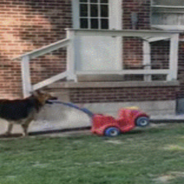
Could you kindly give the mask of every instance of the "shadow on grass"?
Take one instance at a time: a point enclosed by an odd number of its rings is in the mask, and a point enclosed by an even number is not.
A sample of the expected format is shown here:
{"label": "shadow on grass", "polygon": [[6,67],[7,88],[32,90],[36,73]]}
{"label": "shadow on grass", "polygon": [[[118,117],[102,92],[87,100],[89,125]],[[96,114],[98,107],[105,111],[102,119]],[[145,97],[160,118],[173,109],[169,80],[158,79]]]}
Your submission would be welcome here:
{"label": "shadow on grass", "polygon": [[[91,127],[85,127],[81,128],[71,128],[61,129],[55,130],[41,131],[31,132],[28,134],[29,136],[42,135],[50,134],[59,133],[70,132],[79,131],[86,130],[90,130]],[[11,138],[22,137],[22,134],[18,133],[15,133],[13,134],[8,135],[4,134],[0,134],[0,138]]]}
{"label": "shadow on grass", "polygon": [[140,134],[145,133],[145,130],[141,129],[137,130],[133,130],[129,132],[123,134],[127,134],[127,135],[131,134],[131,135],[135,134],[139,134],[142,133]]}
{"label": "shadow on grass", "polygon": [[[162,133],[166,131],[173,131],[176,127],[177,129],[177,125],[176,123],[174,127],[169,126],[155,127],[137,128],[134,129],[128,132],[124,133],[121,134],[124,135],[138,135],[138,134],[142,135],[149,134],[153,134]],[[58,130],[44,131],[31,132],[30,131],[29,136],[46,135],[57,133],[62,133],[60,134],[67,132],[76,132],[84,130],[84,131],[89,130],[90,132],[91,127],[85,127],[81,128],[65,129]],[[0,139],[3,138],[17,138],[22,137],[22,134],[18,133],[9,135],[1,134],[0,135]],[[183,129],[180,129],[176,131],[179,132],[181,132],[183,135]],[[82,131],[80,134],[83,136]],[[70,137],[75,137],[75,133],[74,136],[72,136]],[[103,136],[104,138],[106,137],[104,136]]]}
{"label": "shadow on grass", "polygon": [[162,128],[142,128],[140,129],[135,129],[129,132],[123,134],[129,135],[140,134],[155,133],[162,132],[166,129]]}
{"label": "shadow on grass", "polygon": [[22,134],[12,134],[8,135],[4,134],[0,134],[0,138],[15,138],[22,137]]}

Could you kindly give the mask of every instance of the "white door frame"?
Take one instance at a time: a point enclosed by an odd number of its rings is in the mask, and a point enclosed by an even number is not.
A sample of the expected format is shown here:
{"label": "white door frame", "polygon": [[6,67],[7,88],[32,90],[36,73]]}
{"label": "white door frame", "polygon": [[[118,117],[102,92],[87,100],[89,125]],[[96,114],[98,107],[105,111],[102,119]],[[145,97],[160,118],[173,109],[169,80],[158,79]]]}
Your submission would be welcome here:
{"label": "white door frame", "polygon": [[75,29],[79,29],[80,28],[79,25],[79,0],[72,0],[72,16],[73,28]]}
{"label": "white door frame", "polygon": [[[123,19],[122,14],[123,9],[122,8],[122,0],[109,0],[109,29],[120,30],[122,30],[123,27],[122,22]],[[76,29],[80,29],[79,16],[79,0],[72,0],[72,16],[73,28]],[[121,70],[123,69],[123,39],[122,37],[118,37],[117,40],[117,44],[119,45],[118,50],[119,55],[118,58],[118,69]]]}
{"label": "white door frame", "polygon": [[[110,22],[110,29],[121,30],[122,30],[122,19],[123,21],[122,12],[122,0],[109,0],[109,11],[110,19],[109,24]],[[119,53],[118,60],[118,64],[117,62],[119,70],[122,70],[123,68],[123,39],[122,37],[118,37],[117,40],[117,45],[119,45],[118,50],[119,48],[118,53]]]}
{"label": "white door frame", "polygon": [[110,24],[110,29],[121,30],[122,30],[122,0],[109,0],[109,12],[110,22],[109,20]]}

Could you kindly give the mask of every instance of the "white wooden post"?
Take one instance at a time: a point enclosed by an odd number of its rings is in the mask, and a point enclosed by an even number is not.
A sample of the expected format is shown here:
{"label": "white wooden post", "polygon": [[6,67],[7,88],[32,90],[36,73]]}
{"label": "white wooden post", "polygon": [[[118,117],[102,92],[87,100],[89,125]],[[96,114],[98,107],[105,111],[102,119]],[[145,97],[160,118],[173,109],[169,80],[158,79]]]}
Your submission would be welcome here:
{"label": "white wooden post", "polygon": [[30,92],[32,91],[31,80],[30,73],[29,60],[30,62],[29,56],[24,56],[22,59],[21,64],[22,78],[23,94],[24,98],[30,96]]}
{"label": "white wooden post", "polygon": [[67,30],[67,38],[70,39],[70,42],[67,48],[67,80],[72,80],[77,81],[77,77],[75,73],[75,31],[69,30]]}
{"label": "white wooden post", "polygon": [[167,79],[168,81],[173,80],[177,80],[178,68],[178,55],[179,39],[179,34],[175,34],[171,36],[170,45],[170,52],[169,65],[169,69],[170,71],[168,77],[167,75]]}
{"label": "white wooden post", "polygon": [[[151,68],[151,64],[150,49],[151,51],[150,47],[150,43],[146,40],[144,40],[143,43],[143,65],[147,65],[143,68],[146,70],[150,70]],[[144,75],[144,81],[151,81],[151,75]]]}

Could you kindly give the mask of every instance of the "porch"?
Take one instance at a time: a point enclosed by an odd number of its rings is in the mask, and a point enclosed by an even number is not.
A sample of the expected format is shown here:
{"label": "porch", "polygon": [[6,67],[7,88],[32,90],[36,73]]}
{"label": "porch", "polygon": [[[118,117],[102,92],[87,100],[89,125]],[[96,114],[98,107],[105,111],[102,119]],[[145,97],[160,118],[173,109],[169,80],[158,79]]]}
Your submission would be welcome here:
{"label": "porch", "polygon": [[[175,83],[177,86],[178,60],[178,51],[179,33],[175,32],[152,30],[94,30],[72,29],[67,29],[67,38],[44,47],[22,55],[13,60],[21,59],[22,79],[23,94],[26,98],[33,91],[47,86],[65,78],[69,81],[74,81],[69,83],[65,82],[65,86],[71,86],[79,88],[82,84],[87,87],[98,86],[112,87],[112,83],[109,83],[103,79],[102,83],[82,83],[80,86],[79,80],[80,76],[105,76],[115,75],[118,76],[123,76],[122,80],[114,83],[116,85],[123,86],[127,84],[130,86],[135,85],[139,85],[135,82],[139,77],[139,84],[143,86],[148,86],[148,84],[162,86],[171,84],[171,87]],[[36,84],[32,84],[31,79],[30,64],[30,60],[64,47],[67,47],[67,64],[66,71],[40,82]],[[158,65],[157,67],[152,61],[151,52],[151,44],[160,41],[165,41],[169,43],[169,51],[165,66]],[[130,58],[126,60],[124,56],[128,54],[126,44],[132,45],[127,41],[131,39],[139,40],[140,44],[136,47],[143,51],[138,57],[134,56],[133,58],[135,62],[131,63]],[[131,78],[131,83],[126,81],[130,80]]]}

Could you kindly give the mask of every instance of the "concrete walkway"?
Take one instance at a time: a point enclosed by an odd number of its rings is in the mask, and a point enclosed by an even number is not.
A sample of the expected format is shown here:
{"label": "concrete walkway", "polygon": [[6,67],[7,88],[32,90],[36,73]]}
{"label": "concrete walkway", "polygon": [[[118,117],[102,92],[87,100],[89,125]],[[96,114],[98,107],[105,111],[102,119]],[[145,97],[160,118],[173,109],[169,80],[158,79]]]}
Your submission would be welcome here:
{"label": "concrete walkway", "polygon": [[151,118],[151,122],[158,123],[164,123],[168,122],[169,123],[174,122],[172,123],[176,122],[181,123],[183,122],[184,124],[184,114],[176,115],[178,114],[169,114],[167,115],[152,115]]}
{"label": "concrete walkway", "polygon": [[[37,119],[36,121],[32,122],[29,128],[29,131],[32,135],[44,132],[56,132],[54,133],[61,132],[66,132],[72,130],[81,130],[81,128],[88,128],[92,126],[91,118],[86,114],[85,113],[73,108],[61,105],[62,104],[57,104],[53,105],[46,105],[44,109],[38,114]],[[171,114],[169,115],[152,115],[151,118],[151,122],[156,123],[171,123],[180,122],[180,123],[184,122],[184,115],[177,115]],[[0,134],[3,134],[7,129],[7,122],[6,122],[2,120],[0,122]],[[18,134],[22,133],[22,129],[19,125],[15,125],[13,129],[13,134]]]}
{"label": "concrete walkway", "polygon": [[[37,116],[35,121],[32,122],[29,127],[28,131],[31,132],[42,132],[53,131],[69,129],[75,129],[83,127],[87,127],[91,126],[91,121],[90,117],[86,114],[85,113],[73,108],[61,105],[62,104],[57,104],[53,105],[46,105]],[[5,120],[0,120],[0,134],[3,134],[7,129],[8,124]],[[18,133],[18,134],[22,133],[22,127],[19,125],[14,125],[13,130],[12,132],[16,134]]]}

